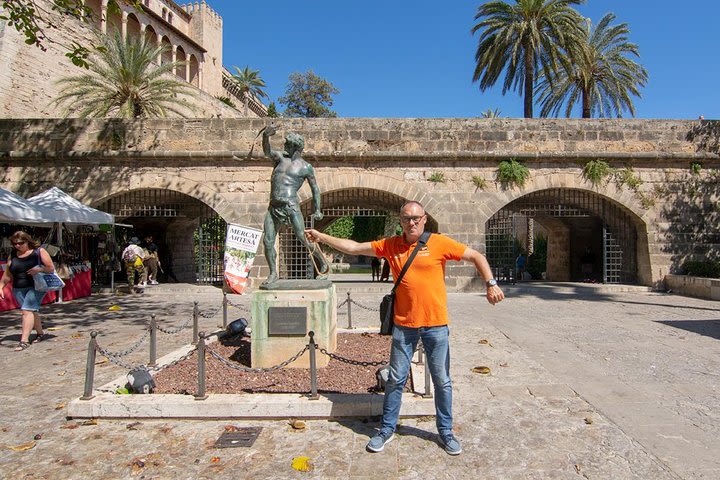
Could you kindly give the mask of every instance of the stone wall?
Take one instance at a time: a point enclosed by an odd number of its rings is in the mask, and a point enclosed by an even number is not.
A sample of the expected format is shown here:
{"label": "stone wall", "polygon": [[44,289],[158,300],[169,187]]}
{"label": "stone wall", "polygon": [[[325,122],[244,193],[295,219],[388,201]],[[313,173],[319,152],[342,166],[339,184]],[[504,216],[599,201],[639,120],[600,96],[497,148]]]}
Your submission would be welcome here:
{"label": "stone wall", "polygon": [[667,275],[665,278],[665,286],[668,290],[678,294],[707,299],[712,300],[720,300],[720,279],[706,278],[683,275]]}
{"label": "stone wall", "polygon": [[[97,29],[93,26],[47,11],[47,1],[39,1],[37,6],[60,28],[48,30],[53,39],[61,43],[46,42],[47,51],[44,52],[38,48],[24,43],[24,37],[4,21],[0,21],[0,100],[0,118],[58,118],[64,116],[63,109],[53,103],[60,92],[56,81],[64,77],[81,74],[85,70],[73,65],[65,55],[68,51],[67,46],[74,42],[87,46],[98,45]],[[186,116],[196,118],[237,118],[243,116],[243,111],[231,108],[213,97],[224,93],[222,86],[222,56],[216,60],[218,64],[213,67],[207,67],[206,77],[211,88],[206,92],[190,86],[193,95],[187,98],[196,110],[186,112]],[[222,29],[222,20],[217,17],[204,15],[203,21],[218,23]],[[216,41],[218,33],[209,34],[208,41]],[[256,116],[252,111],[249,115]]]}
{"label": "stone wall", "polygon": [[[306,136],[305,158],[315,165],[321,192],[367,189],[422,202],[440,230],[484,252],[485,222],[502,207],[528,193],[549,188],[587,189],[617,204],[633,218],[638,237],[639,283],[659,286],[667,273],[673,273],[687,259],[720,254],[720,239],[718,122],[647,120],[400,119],[275,119],[280,134],[273,138],[274,148],[281,148],[283,134],[294,130]],[[240,119],[119,121],[79,120],[0,120],[0,155],[4,168],[0,186],[25,194],[34,194],[54,184],[93,206],[120,192],[145,188],[163,188],[183,192],[209,205],[226,220],[260,228],[268,197],[271,166],[262,156],[257,132],[266,124],[263,120]],[[611,181],[594,186],[582,177],[583,164],[590,159],[603,159],[616,169],[629,168],[641,182],[635,189]],[[524,188],[509,188],[494,181],[499,161],[513,157],[521,159],[532,173]],[[462,263],[448,266],[448,287],[456,291],[478,286],[471,267]],[[482,176],[488,183],[487,189],[476,188],[471,177]],[[262,276],[263,264],[260,260],[252,275]],[[434,173],[442,173],[444,182],[431,182]],[[703,167],[694,175],[690,166],[695,161]],[[303,202],[310,198],[309,188],[300,191]]]}

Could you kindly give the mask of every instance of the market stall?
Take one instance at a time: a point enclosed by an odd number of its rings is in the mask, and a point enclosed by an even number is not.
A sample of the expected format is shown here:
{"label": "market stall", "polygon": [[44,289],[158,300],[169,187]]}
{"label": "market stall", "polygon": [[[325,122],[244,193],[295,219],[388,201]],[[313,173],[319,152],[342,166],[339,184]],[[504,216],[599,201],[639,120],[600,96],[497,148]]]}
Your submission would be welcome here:
{"label": "market stall", "polygon": [[[0,222],[49,228],[49,231],[39,238],[52,257],[58,274],[65,281],[66,287],[60,292],[47,294],[43,303],[76,299],[90,295],[93,281],[93,267],[108,273],[112,284],[113,239],[112,230],[114,216],[84,205],[57,187],[53,187],[45,192],[26,200],[6,190],[2,190],[2,200],[8,199],[8,203],[3,201],[0,211]],[[0,303],[0,310],[17,308],[8,289],[5,301]],[[13,207],[6,209],[6,204]]]}

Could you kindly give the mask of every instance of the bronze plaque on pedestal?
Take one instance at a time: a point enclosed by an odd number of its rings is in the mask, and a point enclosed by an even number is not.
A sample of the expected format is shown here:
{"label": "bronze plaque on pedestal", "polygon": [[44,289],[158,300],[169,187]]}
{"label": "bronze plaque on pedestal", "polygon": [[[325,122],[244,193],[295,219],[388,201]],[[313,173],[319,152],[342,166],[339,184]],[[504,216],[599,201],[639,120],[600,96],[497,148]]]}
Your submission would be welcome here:
{"label": "bronze plaque on pedestal", "polygon": [[308,333],[307,326],[307,307],[268,307],[268,336],[304,336]]}

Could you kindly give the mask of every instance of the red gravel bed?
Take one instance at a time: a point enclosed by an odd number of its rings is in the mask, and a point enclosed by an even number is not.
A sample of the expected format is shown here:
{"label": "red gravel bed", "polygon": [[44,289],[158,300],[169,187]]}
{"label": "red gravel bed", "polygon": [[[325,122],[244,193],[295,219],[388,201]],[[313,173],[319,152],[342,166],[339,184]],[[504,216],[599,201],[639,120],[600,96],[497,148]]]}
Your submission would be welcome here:
{"label": "red gravel bed", "polygon": [[[226,366],[210,355],[206,353],[206,393],[310,393],[310,369],[285,368],[266,373],[253,373],[239,371]],[[317,379],[319,393],[366,393],[375,391],[377,381],[375,373],[379,366],[364,366],[354,365],[331,359],[326,367],[318,368]],[[337,337],[338,346],[335,354],[351,360],[369,362],[385,362],[389,360],[390,343],[391,337],[370,333],[340,333]],[[197,357],[194,355],[188,359],[158,373],[155,377],[156,386],[155,393],[176,394],[195,394],[197,390]],[[250,338],[235,338],[213,343],[209,346],[214,352],[244,367],[250,367]],[[324,355],[318,350],[317,355]]]}

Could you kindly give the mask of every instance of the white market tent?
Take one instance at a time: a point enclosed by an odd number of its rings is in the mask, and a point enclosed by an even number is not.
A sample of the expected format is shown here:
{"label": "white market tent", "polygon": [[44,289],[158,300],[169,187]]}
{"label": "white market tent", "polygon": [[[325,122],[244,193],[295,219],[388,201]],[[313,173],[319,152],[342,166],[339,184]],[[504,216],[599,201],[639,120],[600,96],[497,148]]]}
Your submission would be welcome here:
{"label": "white market tent", "polygon": [[57,187],[52,188],[28,199],[26,202],[40,212],[44,220],[51,223],[96,225],[105,224],[114,224],[114,219],[113,215],[93,208],[83,204]]}
{"label": "white market tent", "polygon": [[36,207],[32,205],[24,198],[10,191],[0,188],[0,222],[22,224],[41,225],[49,222]]}

